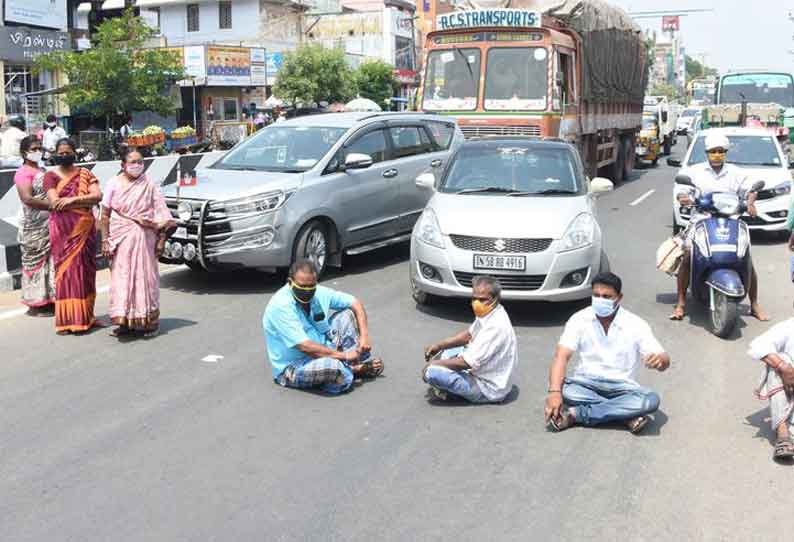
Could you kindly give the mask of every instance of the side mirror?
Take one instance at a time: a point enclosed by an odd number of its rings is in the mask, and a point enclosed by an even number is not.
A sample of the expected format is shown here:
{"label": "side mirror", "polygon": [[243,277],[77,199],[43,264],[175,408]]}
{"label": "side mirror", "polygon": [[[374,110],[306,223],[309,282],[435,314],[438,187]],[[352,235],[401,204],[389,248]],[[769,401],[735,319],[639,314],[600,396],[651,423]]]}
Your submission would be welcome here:
{"label": "side mirror", "polygon": [[694,183],[693,183],[691,178],[687,175],[680,174],[675,177],[675,183],[678,184],[686,186],[694,187]]}
{"label": "side mirror", "polygon": [[613,190],[614,184],[608,179],[600,177],[597,177],[591,180],[590,184],[589,193],[597,195],[602,194]]}
{"label": "side mirror", "polygon": [[372,157],[366,154],[356,153],[347,154],[344,165],[345,170],[352,169],[365,169],[369,167],[374,163]]}
{"label": "side mirror", "polygon": [[416,186],[421,189],[428,189],[433,190],[435,183],[435,177],[433,173],[421,173],[415,180]]}
{"label": "side mirror", "polygon": [[750,192],[757,192],[761,190],[765,187],[765,181],[756,181],[751,187],[749,191]]}
{"label": "side mirror", "polygon": [[683,162],[679,159],[674,158],[670,157],[666,161],[669,166],[676,167],[680,168]]}
{"label": "side mirror", "polygon": [[662,117],[662,121],[666,123],[668,120],[668,113],[666,112],[662,112],[661,117]]}

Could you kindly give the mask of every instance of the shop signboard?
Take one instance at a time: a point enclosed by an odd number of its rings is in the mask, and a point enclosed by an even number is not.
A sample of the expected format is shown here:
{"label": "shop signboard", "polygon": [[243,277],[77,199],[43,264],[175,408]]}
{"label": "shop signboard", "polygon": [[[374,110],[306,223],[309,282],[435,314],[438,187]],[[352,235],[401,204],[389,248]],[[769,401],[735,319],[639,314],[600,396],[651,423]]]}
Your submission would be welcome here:
{"label": "shop signboard", "polygon": [[268,82],[265,64],[251,64],[251,86],[266,86]]}
{"label": "shop signboard", "polygon": [[67,29],[67,0],[5,0],[5,5],[4,18],[6,22],[11,22],[55,29]]}
{"label": "shop signboard", "polygon": [[283,63],[283,57],[282,53],[278,52],[272,53],[267,53],[266,58],[266,68],[268,80],[272,82],[277,75]]}
{"label": "shop signboard", "polygon": [[196,46],[184,46],[184,62],[185,72],[188,77],[199,79],[206,77],[207,73],[205,61],[205,49],[203,45]]}
{"label": "shop signboard", "polygon": [[250,48],[215,46],[207,46],[207,84],[211,86],[247,86],[251,84]]}
{"label": "shop signboard", "polygon": [[264,48],[251,48],[250,51],[251,64],[264,64],[266,61],[266,53]]}
{"label": "shop signboard", "polygon": [[32,62],[39,56],[46,53],[68,51],[72,49],[69,33],[34,29],[23,27],[0,27],[0,57],[7,62]]}

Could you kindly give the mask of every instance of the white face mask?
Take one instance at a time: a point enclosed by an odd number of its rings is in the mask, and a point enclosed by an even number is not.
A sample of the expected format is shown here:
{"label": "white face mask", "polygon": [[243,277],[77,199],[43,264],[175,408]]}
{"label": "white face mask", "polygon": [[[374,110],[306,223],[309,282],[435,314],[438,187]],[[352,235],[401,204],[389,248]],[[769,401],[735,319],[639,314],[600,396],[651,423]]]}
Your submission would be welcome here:
{"label": "white face mask", "polygon": [[137,178],[143,173],[144,169],[144,164],[128,164],[125,169],[128,175],[132,178]]}
{"label": "white face mask", "polygon": [[47,122],[49,123],[46,123],[49,128],[54,128],[56,125],[56,123],[52,122],[53,123]]}
{"label": "white face mask", "polygon": [[32,152],[28,152],[26,155],[27,160],[38,164],[42,159],[43,156],[41,151],[36,151]]}

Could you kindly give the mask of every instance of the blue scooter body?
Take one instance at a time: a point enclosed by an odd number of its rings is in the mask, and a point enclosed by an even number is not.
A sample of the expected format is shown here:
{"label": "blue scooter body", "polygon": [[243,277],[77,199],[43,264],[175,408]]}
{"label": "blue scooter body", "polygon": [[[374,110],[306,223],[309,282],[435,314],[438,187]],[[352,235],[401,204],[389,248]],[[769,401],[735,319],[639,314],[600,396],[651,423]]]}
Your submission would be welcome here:
{"label": "blue scooter body", "polygon": [[[741,258],[738,253],[739,229],[747,227],[737,219],[728,217],[710,217],[697,224],[695,228],[705,228],[710,255],[703,253],[697,243],[693,243],[691,274],[691,289],[694,296],[702,303],[708,305],[710,301],[710,289],[713,288],[739,301],[746,297],[751,270],[751,261],[749,248]],[[702,208],[708,208],[707,203],[701,198],[697,205]]]}

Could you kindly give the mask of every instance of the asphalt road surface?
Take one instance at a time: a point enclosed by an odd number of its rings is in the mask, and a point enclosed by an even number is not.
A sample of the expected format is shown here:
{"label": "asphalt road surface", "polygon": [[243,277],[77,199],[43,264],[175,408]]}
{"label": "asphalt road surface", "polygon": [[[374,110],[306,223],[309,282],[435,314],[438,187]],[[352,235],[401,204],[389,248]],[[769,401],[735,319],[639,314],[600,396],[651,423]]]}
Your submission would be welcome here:
{"label": "asphalt road surface", "polygon": [[[515,388],[505,405],[441,406],[428,402],[420,375],[423,345],[456,332],[473,319],[465,301],[419,311],[407,293],[407,246],[349,259],[347,267],[324,282],[362,298],[369,312],[374,348],[387,362],[384,376],[337,398],[283,389],[272,383],[261,331],[261,313],[280,282],[257,273],[203,275],[180,269],[162,278],[163,335],[153,340],[119,343],[102,330],[82,337],[56,337],[51,320],[22,317],[0,319],[0,541],[120,541],[619,540],[760,540],[789,534],[794,467],[772,463],[766,405],[751,395],[761,368],[745,355],[749,341],[769,327],[744,316],[735,338],[720,341],[706,330],[706,313],[697,310],[681,324],[667,321],[674,300],[675,282],[654,269],[655,249],[670,232],[672,168],[660,166],[636,171],[633,179],[599,200],[600,214],[613,270],[624,277],[626,306],[648,320],[674,360],[669,372],[640,371],[639,380],[661,394],[661,410],[641,437],[616,427],[547,433],[542,418],[549,360],[564,322],[581,304],[508,304],[521,347]],[[792,315],[792,300],[785,246],[778,238],[756,237],[752,251],[760,276],[762,302],[777,322]],[[98,296],[97,313],[106,314],[107,294]],[[208,355],[224,356],[220,361],[201,361]]]}

